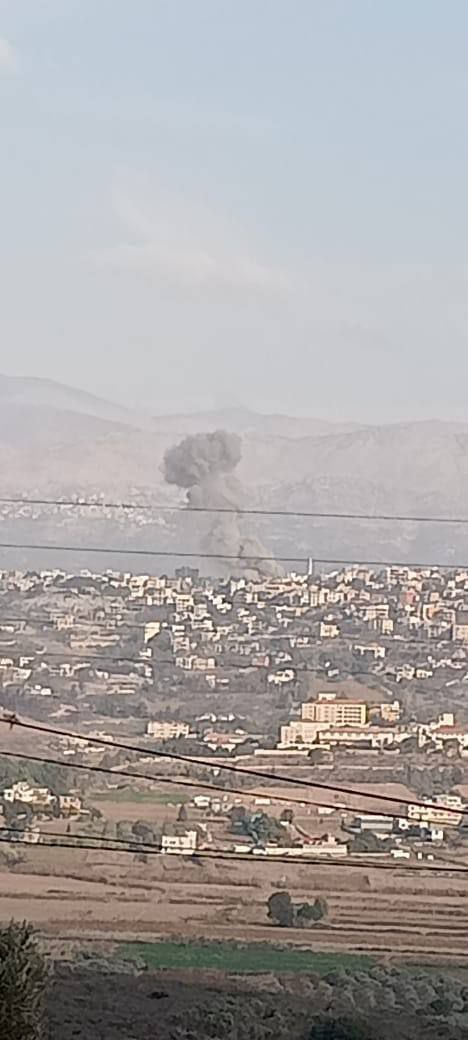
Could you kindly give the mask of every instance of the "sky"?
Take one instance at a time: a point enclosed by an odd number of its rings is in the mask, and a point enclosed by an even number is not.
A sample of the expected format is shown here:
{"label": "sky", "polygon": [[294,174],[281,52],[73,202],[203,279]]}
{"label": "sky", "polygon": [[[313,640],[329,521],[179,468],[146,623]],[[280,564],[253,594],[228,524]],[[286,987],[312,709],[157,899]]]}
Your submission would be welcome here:
{"label": "sky", "polygon": [[52,378],[154,413],[228,407],[373,422],[418,418],[468,418],[468,205],[468,4],[463,0],[241,0],[0,0],[0,372]]}

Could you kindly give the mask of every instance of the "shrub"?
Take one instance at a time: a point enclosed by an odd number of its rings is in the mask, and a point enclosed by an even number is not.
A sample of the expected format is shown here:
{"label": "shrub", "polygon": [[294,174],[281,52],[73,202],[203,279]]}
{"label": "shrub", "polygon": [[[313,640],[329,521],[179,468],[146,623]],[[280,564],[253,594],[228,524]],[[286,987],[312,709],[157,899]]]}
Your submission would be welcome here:
{"label": "shrub", "polygon": [[43,1003],[47,978],[47,969],[44,959],[39,950],[30,925],[25,922],[21,923],[12,922],[7,926],[0,929],[0,1037],[10,1040],[39,1040],[43,1035]]}

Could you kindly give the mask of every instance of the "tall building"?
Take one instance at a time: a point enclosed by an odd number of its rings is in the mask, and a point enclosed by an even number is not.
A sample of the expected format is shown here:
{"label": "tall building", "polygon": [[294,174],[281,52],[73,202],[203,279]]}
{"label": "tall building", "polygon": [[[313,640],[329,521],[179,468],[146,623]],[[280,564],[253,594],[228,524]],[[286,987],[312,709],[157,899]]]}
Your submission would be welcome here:
{"label": "tall building", "polygon": [[367,706],[365,701],[341,699],[327,693],[319,696],[317,700],[309,701],[302,704],[302,720],[318,723],[324,723],[333,727],[347,726],[352,727],[365,726],[367,721]]}

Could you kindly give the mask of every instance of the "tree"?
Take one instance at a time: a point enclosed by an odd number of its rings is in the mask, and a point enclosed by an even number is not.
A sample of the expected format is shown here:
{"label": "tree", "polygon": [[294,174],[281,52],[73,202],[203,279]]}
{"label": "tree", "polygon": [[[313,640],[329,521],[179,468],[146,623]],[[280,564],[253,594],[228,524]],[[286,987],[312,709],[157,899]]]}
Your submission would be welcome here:
{"label": "tree", "polygon": [[182,803],[179,808],[178,815],[177,817],[178,821],[183,822],[187,821],[188,817],[187,809],[185,805]]}
{"label": "tree", "polygon": [[295,924],[299,927],[310,927],[328,915],[328,905],[325,897],[317,897],[313,903],[307,903],[301,904],[295,908]]}
{"label": "tree", "polygon": [[9,925],[0,929],[0,1036],[13,1040],[39,1040],[43,1035],[43,1014],[45,990],[48,974],[44,959],[39,951],[31,926],[25,922],[21,923],[11,922]]}
{"label": "tree", "polygon": [[308,1040],[376,1040],[375,1035],[371,1035],[367,1026],[353,1019],[343,1018],[327,1018],[318,1021],[312,1025]]}
{"label": "tree", "polygon": [[272,841],[281,843],[285,838],[285,832],[278,820],[263,812],[259,812],[245,818],[243,822],[245,832],[258,844],[265,844]]}
{"label": "tree", "polygon": [[131,840],[134,836],[134,825],[132,822],[124,821],[118,821],[116,824],[116,838],[121,839]]}
{"label": "tree", "polygon": [[317,764],[317,765],[325,763],[330,756],[330,752],[329,752],[322,748],[319,747],[315,748],[311,748],[308,753],[308,757],[312,764]]}
{"label": "tree", "polygon": [[409,754],[417,753],[419,749],[420,750],[417,736],[411,736],[400,742],[399,748],[400,746],[400,753]]}
{"label": "tree", "polygon": [[243,805],[238,805],[229,810],[228,815],[231,822],[231,829],[237,833],[243,829],[243,825],[247,815],[247,808]]}
{"label": "tree", "polygon": [[132,826],[132,833],[137,839],[143,842],[152,842],[154,839],[154,832],[152,827],[144,821],[138,820]]}
{"label": "tree", "polygon": [[3,812],[6,824],[9,826],[17,826],[19,820],[24,821],[25,825],[32,822],[34,815],[32,807],[27,803],[20,802],[18,799],[13,802],[5,802],[3,808]]}
{"label": "tree", "polygon": [[285,808],[281,813],[280,820],[289,824],[290,824],[294,821],[294,810]]}
{"label": "tree", "polygon": [[294,923],[294,909],[290,894],[286,891],[280,891],[272,894],[269,898],[267,903],[268,907],[268,915],[274,924],[284,927],[293,927]]}
{"label": "tree", "polygon": [[328,915],[328,904],[326,899],[322,896],[318,896],[315,900],[312,908],[314,912],[313,915],[314,920],[317,921],[322,919]]}
{"label": "tree", "polygon": [[373,831],[363,831],[355,836],[353,840],[348,844],[349,852],[358,853],[371,853],[383,851],[384,847],[383,843]]}

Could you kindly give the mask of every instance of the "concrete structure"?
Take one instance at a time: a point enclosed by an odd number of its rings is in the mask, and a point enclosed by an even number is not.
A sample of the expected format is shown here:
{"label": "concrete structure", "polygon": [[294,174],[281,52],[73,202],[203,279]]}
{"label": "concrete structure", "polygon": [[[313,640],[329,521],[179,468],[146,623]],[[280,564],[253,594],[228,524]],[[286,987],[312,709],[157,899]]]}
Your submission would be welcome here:
{"label": "concrete structure", "polygon": [[296,745],[310,747],[315,746],[320,729],[327,728],[325,723],[319,724],[315,722],[299,721],[295,721],[280,727],[280,737],[279,748],[287,748]]}
{"label": "concrete structure", "polygon": [[391,723],[395,723],[399,721],[401,716],[401,706],[399,700],[395,700],[392,702],[384,702],[380,704],[380,715],[383,721]]}
{"label": "concrete structure", "polygon": [[4,789],[3,794],[3,799],[8,802],[13,803],[17,801],[36,807],[47,807],[53,802],[54,797],[50,790],[46,787],[32,787],[29,783],[22,781],[18,781],[9,788]]}
{"label": "concrete structure", "polygon": [[367,719],[367,704],[363,701],[341,699],[335,696],[331,698],[330,694],[323,695],[319,694],[318,699],[303,703],[301,709],[302,720],[318,723],[324,723],[332,727],[347,726],[353,727],[360,726],[365,726]]}
{"label": "concrete structure", "polygon": [[177,739],[181,737],[187,737],[190,731],[190,727],[187,723],[179,721],[150,721],[147,725],[147,735],[159,740],[164,740]]}
{"label": "concrete structure", "polygon": [[457,613],[453,629],[453,638],[455,641],[468,642],[468,610],[461,610]]}
{"label": "concrete structure", "polygon": [[197,833],[194,829],[181,834],[173,833],[167,833],[162,835],[161,842],[161,848],[163,853],[174,854],[191,855],[196,850],[197,844]]}
{"label": "concrete structure", "polygon": [[438,796],[427,805],[420,804],[416,804],[408,806],[408,820],[434,825],[438,827],[450,826],[455,827],[459,826],[462,820],[462,812],[464,805],[462,799],[457,796],[445,795],[447,796]]}
{"label": "concrete structure", "polygon": [[82,800],[77,796],[69,794],[64,795],[59,795],[58,799],[60,812],[62,816],[71,815],[80,815],[82,808]]}
{"label": "concrete structure", "polygon": [[357,814],[354,819],[353,823],[353,827],[360,832],[365,832],[370,831],[377,835],[382,834],[389,835],[393,830],[393,818],[386,816],[377,814],[373,815],[369,814],[361,815]]}

